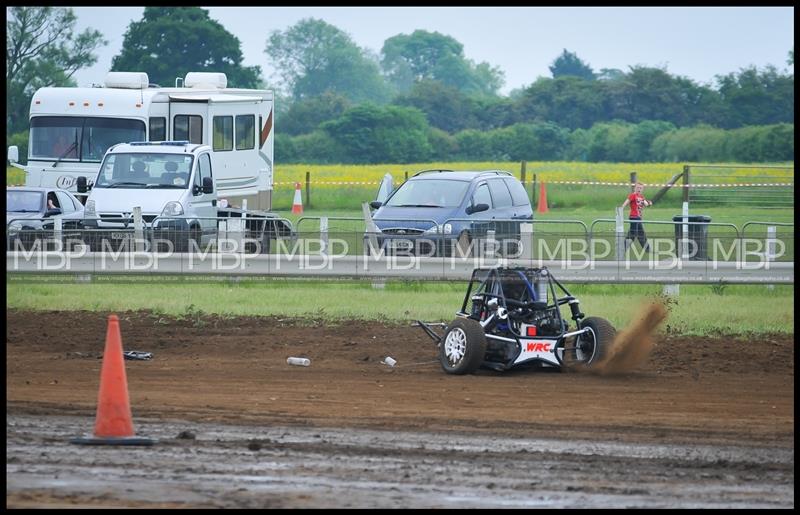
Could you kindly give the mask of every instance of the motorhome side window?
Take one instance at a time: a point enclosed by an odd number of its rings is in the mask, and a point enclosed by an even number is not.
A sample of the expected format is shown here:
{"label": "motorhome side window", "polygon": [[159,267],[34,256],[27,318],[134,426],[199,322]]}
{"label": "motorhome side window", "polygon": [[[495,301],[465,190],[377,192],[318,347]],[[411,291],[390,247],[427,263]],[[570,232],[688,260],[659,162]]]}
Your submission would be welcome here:
{"label": "motorhome side window", "polygon": [[236,118],[236,150],[249,150],[255,147],[255,115],[238,115]]}
{"label": "motorhome side window", "polygon": [[167,139],[166,132],[166,117],[151,117],[149,120],[149,141],[164,141]]}
{"label": "motorhome side window", "polygon": [[197,144],[202,144],[202,117],[197,115],[175,115],[173,123],[173,139],[179,141],[188,141]]}
{"label": "motorhome side window", "polygon": [[213,119],[213,151],[229,151],[233,150],[233,116],[215,116]]}

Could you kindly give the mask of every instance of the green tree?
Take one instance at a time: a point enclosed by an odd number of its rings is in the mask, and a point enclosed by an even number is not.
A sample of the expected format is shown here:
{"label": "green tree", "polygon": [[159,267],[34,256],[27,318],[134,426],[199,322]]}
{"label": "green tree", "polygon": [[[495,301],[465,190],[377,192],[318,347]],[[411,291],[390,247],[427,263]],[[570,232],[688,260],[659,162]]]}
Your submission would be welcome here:
{"label": "green tree", "polygon": [[243,66],[240,40],[228,31],[218,22],[210,18],[207,10],[197,7],[145,7],[142,20],[131,23],[125,33],[121,53],[113,58],[111,70],[116,71],[142,71],[148,73],[150,81],[165,86],[174,86],[175,79],[193,71],[221,72],[227,75],[228,87],[247,88],[259,88],[263,86],[260,66]]}
{"label": "green tree", "polygon": [[336,27],[318,19],[306,18],[284,31],[273,31],[267,41],[265,52],[274,66],[282,84],[296,101],[320,95],[328,91],[342,96],[355,103],[366,101],[381,103],[387,102],[392,94],[381,76],[377,62],[368,52],[358,47],[349,35]]}
{"label": "green tree", "polygon": [[424,112],[430,125],[448,132],[452,133],[469,128],[479,128],[477,121],[473,113],[473,103],[469,97],[455,87],[449,86],[437,81],[429,80],[424,80],[414,84],[410,91],[406,95],[401,95],[394,100],[395,104],[417,108]]}
{"label": "green tree", "polygon": [[76,17],[70,8],[16,6],[7,9],[7,47],[6,62],[7,84],[7,136],[13,133],[27,130],[30,101],[36,90],[42,87],[75,85],[72,75],[79,70],[95,63],[97,58],[94,52],[100,47],[107,44],[99,31],[87,29],[77,35],[75,29]]}
{"label": "green tree", "polygon": [[385,74],[396,89],[401,92],[408,92],[417,81],[437,81],[468,94],[495,95],[504,83],[504,74],[500,69],[484,62],[477,64],[465,57],[462,44],[450,36],[435,32],[416,30],[411,35],[399,34],[386,40],[381,51],[381,64]]}
{"label": "green tree", "polygon": [[338,119],[324,123],[321,127],[336,143],[341,150],[345,163],[398,163],[421,162],[428,160],[433,150],[428,140],[429,127],[422,112],[416,109],[396,106],[379,106],[369,103],[364,103],[347,111]]}
{"label": "green tree", "polygon": [[668,122],[647,120],[640,123],[634,126],[628,136],[626,141],[627,153],[626,161],[633,162],[645,162],[654,160],[651,151],[651,145],[656,138],[663,133],[675,130],[676,128],[673,124]]}
{"label": "green tree", "polygon": [[562,54],[557,57],[549,68],[554,79],[566,76],[573,76],[588,80],[595,80],[595,75],[591,67],[579,58],[576,54],[563,49]]}
{"label": "green tree", "polygon": [[794,75],[780,73],[774,66],[768,66],[760,72],[755,66],[743,69],[739,72],[717,77],[721,97],[726,106],[728,114],[728,123],[724,126],[731,127],[739,127],[745,125],[763,125],[779,123],[790,123],[794,121]]}
{"label": "green tree", "polygon": [[545,78],[539,79],[526,89],[522,97],[517,103],[518,121],[524,122],[538,120],[549,121],[571,129],[580,128],[589,128],[595,123],[607,119],[607,99],[602,81],[589,81],[573,76],[563,76],[555,79]]}
{"label": "green tree", "polygon": [[328,91],[320,95],[292,103],[280,127],[282,132],[292,135],[308,134],[317,129],[321,123],[338,118],[353,105],[342,95]]}
{"label": "green tree", "polygon": [[551,123],[537,123],[535,124],[517,124],[489,132],[493,157],[505,160],[533,160],[540,161],[560,159],[567,143],[568,131]]}
{"label": "green tree", "polygon": [[709,120],[719,109],[715,105],[718,95],[705,86],[700,86],[690,79],[672,75],[665,69],[653,67],[633,66],[623,79],[605,82],[609,107],[606,119],[618,119],[634,123],[646,120],[661,120],[670,122],[678,126],[686,126],[700,121],[713,122],[718,120]]}

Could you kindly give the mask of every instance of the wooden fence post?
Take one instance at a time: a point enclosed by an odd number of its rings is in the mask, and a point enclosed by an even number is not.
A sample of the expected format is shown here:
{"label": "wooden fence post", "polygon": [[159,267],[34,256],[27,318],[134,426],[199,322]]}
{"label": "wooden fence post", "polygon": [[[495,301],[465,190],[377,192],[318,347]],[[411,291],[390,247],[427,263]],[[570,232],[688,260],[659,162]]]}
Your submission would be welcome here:
{"label": "wooden fence post", "polygon": [[690,165],[684,165],[683,182],[683,202],[689,202],[689,194],[690,174]]}
{"label": "wooden fence post", "polygon": [[637,171],[636,173],[635,171],[630,173],[631,192],[633,192],[637,181]]}
{"label": "wooden fence post", "polygon": [[526,161],[522,161],[521,164],[521,168],[520,175],[521,179],[520,179],[523,186],[525,185],[526,181]]}
{"label": "wooden fence post", "polygon": [[310,172],[306,171],[306,203],[305,205],[307,209],[311,207],[310,196]]}
{"label": "wooden fence post", "polygon": [[532,189],[531,199],[533,208],[537,205],[536,200],[536,191],[537,177],[536,173],[533,174]]}

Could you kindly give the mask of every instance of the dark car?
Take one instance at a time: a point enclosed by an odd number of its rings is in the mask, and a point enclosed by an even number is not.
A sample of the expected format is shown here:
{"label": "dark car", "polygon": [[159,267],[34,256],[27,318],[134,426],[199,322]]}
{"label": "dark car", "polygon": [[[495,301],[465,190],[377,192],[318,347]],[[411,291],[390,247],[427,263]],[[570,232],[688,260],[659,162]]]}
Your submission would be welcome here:
{"label": "dark car", "polygon": [[7,220],[6,225],[9,250],[14,250],[18,241],[26,249],[32,248],[36,240],[46,240],[52,238],[55,223],[53,217],[60,216],[62,221],[62,237],[65,242],[70,242],[80,240],[82,236],[80,231],[83,227],[84,207],[78,199],[70,192],[56,188],[34,187],[7,187]]}
{"label": "dark car", "polygon": [[371,206],[378,209],[372,216],[378,231],[376,238],[377,244],[388,252],[400,250],[418,255],[452,255],[455,248],[461,249],[462,255],[466,254],[473,240],[485,238],[489,231],[495,231],[494,238],[500,242],[500,249],[509,252],[508,242],[515,243],[519,241],[520,223],[533,220],[533,212],[528,195],[522,183],[509,172],[497,170],[478,171],[427,170],[418,173],[400,186],[383,202],[372,202]]}

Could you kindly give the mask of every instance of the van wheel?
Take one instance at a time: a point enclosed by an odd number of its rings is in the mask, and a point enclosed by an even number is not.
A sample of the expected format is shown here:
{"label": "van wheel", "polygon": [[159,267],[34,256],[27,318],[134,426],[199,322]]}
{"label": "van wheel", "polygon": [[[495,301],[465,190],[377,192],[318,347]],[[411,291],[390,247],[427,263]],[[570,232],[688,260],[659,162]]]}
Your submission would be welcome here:
{"label": "van wheel", "polygon": [[186,248],[185,252],[191,252],[196,249],[194,248],[201,249],[202,234],[200,228],[196,226],[190,227],[188,238],[186,242]]}

